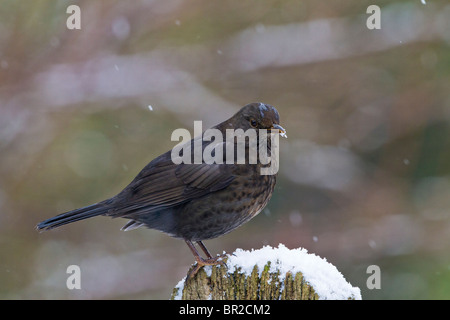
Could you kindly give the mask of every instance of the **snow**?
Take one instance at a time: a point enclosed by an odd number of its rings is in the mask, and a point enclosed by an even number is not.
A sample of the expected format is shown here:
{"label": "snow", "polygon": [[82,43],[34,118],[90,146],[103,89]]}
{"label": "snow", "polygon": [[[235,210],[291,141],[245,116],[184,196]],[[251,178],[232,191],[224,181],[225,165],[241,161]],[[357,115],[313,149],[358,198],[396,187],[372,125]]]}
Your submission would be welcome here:
{"label": "snow", "polygon": [[268,107],[264,104],[260,102],[259,105],[259,109],[262,117],[264,117],[264,115],[263,111],[268,111]]}
{"label": "snow", "polygon": [[[259,277],[268,261],[272,263],[269,272],[273,272],[280,271],[280,281],[284,281],[284,276],[288,271],[295,275],[298,271],[302,273],[305,281],[311,285],[321,300],[335,300],[348,299],[350,296],[356,300],[362,300],[360,289],[351,285],[345,279],[335,266],[318,256],[310,253],[304,248],[290,249],[280,243],[277,249],[270,246],[264,246],[263,248],[249,251],[241,249],[237,249],[232,255],[228,254],[227,266],[229,275],[238,270],[248,276],[252,273],[255,265],[258,265]],[[182,279],[176,286],[179,290],[175,300],[181,299],[181,296],[185,279]]]}
{"label": "snow", "polygon": [[182,294],[186,277],[182,278],[175,287],[176,288],[178,289],[177,294],[177,295],[172,298],[175,300],[181,300],[182,298]]}
{"label": "snow", "polygon": [[362,299],[360,289],[349,284],[335,266],[318,256],[307,252],[305,248],[289,249],[281,243],[276,249],[266,245],[260,249],[248,251],[242,249],[238,249],[228,258],[227,262],[228,272],[233,273],[239,266],[244,274],[250,275],[255,265],[258,265],[259,274],[260,276],[265,266],[269,260],[272,263],[269,272],[274,272],[279,269],[281,276],[285,274],[289,271],[294,274],[298,272],[302,273],[306,282],[310,284],[318,295],[320,299],[325,300],[330,299],[334,300],[339,299],[348,299],[350,296],[357,300]]}

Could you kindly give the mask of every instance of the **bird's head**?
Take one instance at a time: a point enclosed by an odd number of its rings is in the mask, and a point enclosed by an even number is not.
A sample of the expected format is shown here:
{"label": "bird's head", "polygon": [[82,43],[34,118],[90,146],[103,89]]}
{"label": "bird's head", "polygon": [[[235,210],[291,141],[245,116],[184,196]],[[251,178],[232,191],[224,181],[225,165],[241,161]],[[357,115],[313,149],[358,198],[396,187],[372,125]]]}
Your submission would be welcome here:
{"label": "bird's head", "polygon": [[274,130],[280,133],[280,135],[286,137],[286,131],[280,124],[279,114],[275,107],[267,104],[261,103],[252,103],[246,105],[239,111],[229,120],[232,124],[235,129],[240,128],[245,131],[252,128],[257,130],[260,129]]}

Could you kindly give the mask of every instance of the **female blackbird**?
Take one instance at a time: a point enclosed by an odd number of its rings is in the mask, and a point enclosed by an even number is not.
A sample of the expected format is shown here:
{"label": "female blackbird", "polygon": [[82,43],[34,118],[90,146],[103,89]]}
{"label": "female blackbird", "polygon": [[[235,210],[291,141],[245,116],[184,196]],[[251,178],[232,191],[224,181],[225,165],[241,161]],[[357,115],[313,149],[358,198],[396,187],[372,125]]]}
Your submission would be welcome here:
{"label": "female blackbird", "polygon": [[[257,215],[267,204],[273,192],[276,181],[276,173],[269,175],[260,173],[262,168],[272,165],[258,156],[257,161],[232,162],[226,161],[227,151],[226,147],[227,143],[223,143],[223,162],[215,163],[197,162],[174,164],[171,150],[157,157],[146,166],[127,187],[114,197],[89,206],[64,213],[39,223],[36,228],[40,230],[49,230],[70,223],[99,215],[131,219],[121,230],[129,230],[144,226],[164,232],[173,237],[185,240],[198,264],[191,274],[195,274],[201,266],[220,263],[220,257],[213,258],[204,245],[201,240],[216,238],[233,230]],[[272,129],[284,136],[286,132],[279,124],[279,114],[273,106],[260,103],[253,103],[245,106],[232,117],[211,129],[218,129],[225,138],[227,129],[241,129],[246,132],[250,129],[255,129],[257,136],[262,129]],[[267,134],[267,141],[258,141],[256,148],[264,147],[267,155],[271,155],[271,135]],[[202,258],[194,246],[193,241],[197,243],[206,255],[206,259]],[[202,138],[202,151],[211,143],[220,143],[220,141],[209,142]],[[251,143],[245,141],[245,153],[247,157],[250,153]],[[236,137],[230,142],[235,152],[238,144]],[[195,148],[194,139],[189,142]],[[236,160],[236,151],[232,158]],[[271,157],[272,162],[278,160]],[[214,149],[213,154],[220,149]]]}

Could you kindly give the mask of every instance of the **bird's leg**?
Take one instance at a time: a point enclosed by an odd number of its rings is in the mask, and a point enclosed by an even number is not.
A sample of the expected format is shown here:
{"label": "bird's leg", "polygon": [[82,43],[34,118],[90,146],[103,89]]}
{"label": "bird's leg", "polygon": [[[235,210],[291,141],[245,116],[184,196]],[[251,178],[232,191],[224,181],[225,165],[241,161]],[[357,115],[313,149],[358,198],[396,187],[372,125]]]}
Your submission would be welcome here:
{"label": "bird's leg", "polygon": [[219,256],[215,258],[213,258],[203,243],[200,241],[197,242],[202,250],[207,256],[207,259],[202,258],[192,242],[189,240],[185,240],[186,243],[190,249],[193,254],[196,261],[196,265],[188,275],[186,279],[186,281],[191,278],[198,272],[201,267],[208,265],[215,265],[223,263],[220,259],[223,256]]}
{"label": "bird's leg", "polygon": [[201,241],[197,242],[201,248],[203,252],[207,255],[206,259],[200,256],[199,252],[198,252],[193,243],[189,240],[185,240],[186,243],[190,249],[193,254],[196,261],[196,262],[202,266],[207,265],[213,265],[221,263],[221,262],[217,260],[222,257],[220,256],[213,258],[207,249]]}
{"label": "bird's leg", "polygon": [[[224,258],[227,254],[225,253],[216,257],[217,258],[213,258],[209,251],[203,243],[202,241],[197,241],[197,243],[202,250],[206,255],[208,258],[208,260],[214,259],[215,260],[219,260],[220,258]],[[221,263],[221,261],[218,261],[218,263]]]}
{"label": "bird's leg", "polygon": [[206,247],[202,242],[203,241],[197,241],[197,243],[202,250],[206,255],[208,258],[209,259],[213,259],[212,255],[210,253]]}

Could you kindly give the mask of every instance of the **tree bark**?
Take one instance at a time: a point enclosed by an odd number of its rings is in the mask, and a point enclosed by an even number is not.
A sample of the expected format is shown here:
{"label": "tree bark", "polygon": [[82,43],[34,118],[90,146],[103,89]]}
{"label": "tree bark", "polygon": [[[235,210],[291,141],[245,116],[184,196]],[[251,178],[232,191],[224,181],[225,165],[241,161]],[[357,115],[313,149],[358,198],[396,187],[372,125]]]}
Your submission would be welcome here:
{"label": "tree bark", "polygon": [[276,272],[269,272],[271,262],[269,261],[260,273],[256,264],[250,275],[244,274],[239,267],[232,273],[228,273],[226,262],[227,258],[224,258],[224,264],[213,266],[204,267],[199,270],[196,275],[191,278],[181,286],[174,288],[171,299],[194,300],[318,300],[319,296],[315,292],[313,288],[305,281],[301,272],[294,274],[288,272],[282,275],[278,269]]}

